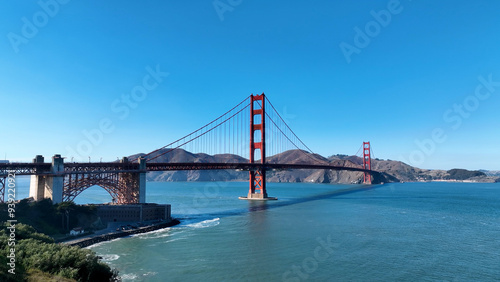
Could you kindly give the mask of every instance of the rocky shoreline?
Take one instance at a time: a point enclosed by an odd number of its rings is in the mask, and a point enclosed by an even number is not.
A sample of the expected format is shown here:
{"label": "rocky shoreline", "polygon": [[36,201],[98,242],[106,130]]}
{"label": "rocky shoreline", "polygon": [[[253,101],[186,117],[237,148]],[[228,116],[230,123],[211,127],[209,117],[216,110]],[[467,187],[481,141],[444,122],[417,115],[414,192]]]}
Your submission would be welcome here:
{"label": "rocky shoreline", "polygon": [[90,246],[98,243],[128,236],[136,234],[139,234],[153,231],[173,226],[180,224],[180,221],[176,219],[172,219],[172,220],[168,222],[150,226],[138,228],[137,229],[120,231],[99,235],[91,236],[93,237],[83,238],[79,240],[73,240],[65,242],[61,242],[61,244],[65,244],[71,246],[78,246],[82,248]]}

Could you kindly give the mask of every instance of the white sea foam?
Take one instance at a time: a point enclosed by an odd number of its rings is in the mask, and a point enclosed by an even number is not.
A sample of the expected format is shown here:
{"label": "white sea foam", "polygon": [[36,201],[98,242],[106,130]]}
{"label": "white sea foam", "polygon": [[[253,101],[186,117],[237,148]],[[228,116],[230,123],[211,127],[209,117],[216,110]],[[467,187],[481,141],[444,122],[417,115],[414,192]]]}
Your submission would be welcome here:
{"label": "white sea foam", "polygon": [[120,256],[116,254],[104,254],[106,255],[101,255],[102,259],[102,261],[108,262],[116,260],[120,258]]}
{"label": "white sea foam", "polygon": [[121,275],[121,279],[124,281],[128,281],[129,280],[133,281],[137,279],[139,277],[135,274],[131,273],[129,274],[127,274]]}
{"label": "white sea foam", "polygon": [[217,226],[220,222],[220,218],[213,218],[215,219],[206,220],[196,223],[194,223],[186,225],[186,227],[197,228],[203,228]]}
{"label": "white sea foam", "polygon": [[169,237],[173,235],[170,233],[166,233],[164,234],[157,234],[154,236],[150,238],[160,238]]}
{"label": "white sea foam", "polygon": [[104,241],[91,245],[87,247],[84,248],[86,249],[91,249],[95,247],[98,247],[111,242],[115,242],[124,238],[125,237],[119,237],[121,238],[116,238],[108,241]]}
{"label": "white sea foam", "polygon": [[157,272],[147,272],[142,275],[142,276],[146,277],[151,276],[155,276],[159,273]]}
{"label": "white sea foam", "polygon": [[188,238],[190,236],[187,236],[185,237],[178,238],[167,240],[163,243],[170,243],[176,241],[184,240]]}
{"label": "white sea foam", "polygon": [[169,236],[171,228],[165,228],[161,229],[144,233],[141,233],[132,235],[132,237],[136,237],[140,239],[144,239],[157,238]]}

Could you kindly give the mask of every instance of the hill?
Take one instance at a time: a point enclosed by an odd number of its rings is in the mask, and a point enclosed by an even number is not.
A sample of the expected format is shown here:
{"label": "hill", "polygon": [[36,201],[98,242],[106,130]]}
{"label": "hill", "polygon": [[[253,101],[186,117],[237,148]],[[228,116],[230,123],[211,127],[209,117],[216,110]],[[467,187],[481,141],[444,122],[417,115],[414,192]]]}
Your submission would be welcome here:
{"label": "hill", "polygon": [[[430,170],[413,167],[400,161],[376,159],[372,159],[372,169],[381,173],[381,178],[373,180],[375,183],[386,182],[446,181],[466,181],[489,182],[500,182],[500,174],[490,174],[484,171],[471,171],[456,169],[447,171],[443,170]],[[267,182],[299,182],[322,183],[361,183],[363,179],[363,172],[309,169],[295,170],[267,171]],[[180,171],[148,172],[147,181],[248,181],[248,171],[218,170],[216,171]],[[267,158],[267,163],[307,164],[316,163],[327,164],[336,166],[355,167],[361,168],[363,163],[362,158],[356,156],[340,155],[334,155],[326,158],[317,154],[313,154],[300,150],[290,150]],[[156,158],[151,162],[165,162],[226,163],[247,163],[248,159],[235,155],[230,154],[210,155],[202,153],[193,153],[180,149],[176,149],[171,152]],[[171,149],[163,149],[154,154],[161,154]],[[129,157],[134,158],[145,154],[137,154]]]}
{"label": "hill", "polygon": [[[240,171],[230,170],[200,171],[195,170],[193,171],[176,171],[154,172],[149,172],[147,175],[147,181],[243,181],[248,180],[248,173]],[[196,163],[243,163],[248,162],[248,160],[237,155],[228,154],[210,155],[202,153],[195,154],[181,149],[175,149],[170,153],[162,155],[161,154],[171,149],[166,148],[161,150],[155,154],[161,155],[157,158],[151,161],[154,163],[162,163],[166,162],[177,163],[191,162]],[[130,157],[131,158],[136,158],[145,154],[137,154]]]}
{"label": "hill", "polygon": [[500,177],[500,171],[494,171],[482,170],[478,170],[481,172],[485,173],[487,176]]}

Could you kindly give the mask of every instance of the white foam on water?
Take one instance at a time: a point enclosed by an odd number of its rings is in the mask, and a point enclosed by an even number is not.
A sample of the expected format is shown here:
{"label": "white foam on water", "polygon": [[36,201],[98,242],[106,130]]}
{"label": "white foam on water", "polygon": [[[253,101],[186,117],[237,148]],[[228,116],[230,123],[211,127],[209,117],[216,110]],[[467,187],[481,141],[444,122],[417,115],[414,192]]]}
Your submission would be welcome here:
{"label": "white foam on water", "polygon": [[177,238],[164,241],[164,243],[170,243],[176,241],[184,240],[188,238],[190,236],[186,236],[186,237]]}
{"label": "white foam on water", "polygon": [[169,236],[171,228],[170,227],[166,227],[168,228],[165,228],[148,232],[144,233],[134,234],[130,236],[132,237],[136,237],[140,239],[144,239],[159,238]]}
{"label": "white foam on water", "polygon": [[142,275],[142,276],[146,277],[151,276],[155,276],[159,273],[155,272],[147,272]]}
{"label": "white foam on water", "polygon": [[135,274],[131,273],[129,274],[125,274],[120,276],[123,281],[131,280],[132,281],[136,280],[139,277]]}
{"label": "white foam on water", "polygon": [[158,234],[157,236],[151,237],[154,238],[163,238],[172,236],[172,234],[168,233],[164,234]]}
{"label": "white foam on water", "polygon": [[120,237],[122,238],[116,238],[108,241],[104,241],[91,245],[87,247],[84,248],[86,249],[91,249],[95,247],[101,246],[108,243],[113,242],[115,242],[124,238],[125,237]]}
{"label": "white foam on water", "polygon": [[104,254],[106,255],[101,255],[102,259],[102,261],[107,262],[113,261],[119,259],[120,257],[119,255],[115,254]]}
{"label": "white foam on water", "polygon": [[186,227],[197,228],[204,228],[216,226],[219,224],[220,224],[220,218],[213,218],[215,219],[206,220],[196,223],[194,223],[186,225]]}

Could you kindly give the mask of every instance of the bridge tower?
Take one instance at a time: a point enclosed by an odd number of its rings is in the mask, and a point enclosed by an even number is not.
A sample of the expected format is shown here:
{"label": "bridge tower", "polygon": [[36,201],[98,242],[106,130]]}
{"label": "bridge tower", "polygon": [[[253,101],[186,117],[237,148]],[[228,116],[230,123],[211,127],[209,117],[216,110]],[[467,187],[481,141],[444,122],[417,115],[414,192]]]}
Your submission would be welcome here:
{"label": "bridge tower", "polygon": [[[258,163],[259,160],[256,160],[255,151],[258,149],[260,153],[260,163],[265,164],[266,151],[265,140],[265,94],[263,93],[260,95],[250,95],[250,150],[249,163]],[[266,171],[264,167],[250,170],[249,175],[249,190],[247,198],[242,199],[255,200],[275,200],[276,198],[268,197],[266,189]]]}
{"label": "bridge tower", "polygon": [[[363,169],[367,170],[371,170],[371,155],[370,142],[363,142]],[[370,173],[365,171],[364,174],[364,184],[371,184],[372,182],[371,175]]]}
{"label": "bridge tower", "polygon": [[[36,174],[31,176],[29,196],[37,201],[46,198],[50,198],[54,204],[62,202],[63,200],[64,172],[64,160],[58,153],[52,157],[52,163],[49,171],[43,171],[37,169]],[[44,162],[44,157],[38,154],[33,160],[34,163],[43,164]]]}

